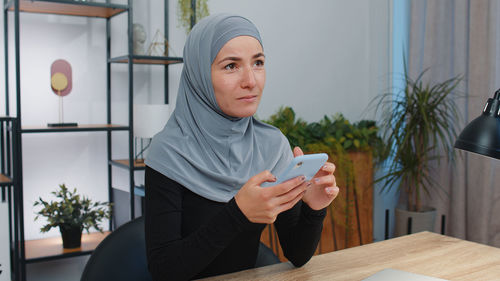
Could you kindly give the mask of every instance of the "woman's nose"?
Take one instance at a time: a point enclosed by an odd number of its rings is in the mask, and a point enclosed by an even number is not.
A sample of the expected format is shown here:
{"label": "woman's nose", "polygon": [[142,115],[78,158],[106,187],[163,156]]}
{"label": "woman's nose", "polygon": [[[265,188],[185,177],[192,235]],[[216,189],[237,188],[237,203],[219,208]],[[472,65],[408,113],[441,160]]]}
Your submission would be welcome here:
{"label": "woman's nose", "polygon": [[244,68],[242,72],[241,83],[241,87],[243,88],[247,88],[251,89],[256,86],[256,81],[255,74],[252,68],[250,67],[248,68]]}

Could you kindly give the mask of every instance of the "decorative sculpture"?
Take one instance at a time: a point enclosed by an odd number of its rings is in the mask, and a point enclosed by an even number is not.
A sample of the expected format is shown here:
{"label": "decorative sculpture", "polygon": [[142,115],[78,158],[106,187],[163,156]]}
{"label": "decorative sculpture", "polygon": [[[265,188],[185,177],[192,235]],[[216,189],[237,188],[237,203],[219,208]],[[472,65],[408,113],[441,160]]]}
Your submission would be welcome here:
{"label": "decorative sculpture", "polygon": [[164,35],[157,29],[156,33],[155,34],[152,39],[147,52],[147,55],[152,56],[168,56],[169,43],[168,42]]}
{"label": "decorative sculpture", "polygon": [[64,123],[63,97],[69,95],[72,89],[72,71],[71,66],[66,60],[60,59],[53,62],[51,66],[51,87],[53,91],[59,98],[59,123],[49,123],[48,125],[49,127],[72,126],[77,126],[77,123]]}
{"label": "decorative sculpture", "polygon": [[145,54],[144,47],[144,43],[146,40],[147,35],[146,34],[144,27],[140,24],[138,23],[134,23],[133,26],[133,54],[136,55],[143,55]]}

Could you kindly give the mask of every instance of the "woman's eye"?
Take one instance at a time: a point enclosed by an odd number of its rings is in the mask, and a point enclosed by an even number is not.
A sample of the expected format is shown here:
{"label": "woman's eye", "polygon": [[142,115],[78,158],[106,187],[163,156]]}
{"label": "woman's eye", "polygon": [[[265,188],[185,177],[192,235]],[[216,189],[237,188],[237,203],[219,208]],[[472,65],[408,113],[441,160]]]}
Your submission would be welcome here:
{"label": "woman's eye", "polygon": [[256,66],[264,66],[264,61],[262,60],[257,60],[255,63]]}
{"label": "woman's eye", "polygon": [[227,70],[234,70],[236,67],[234,63],[231,63],[225,66],[226,71]]}

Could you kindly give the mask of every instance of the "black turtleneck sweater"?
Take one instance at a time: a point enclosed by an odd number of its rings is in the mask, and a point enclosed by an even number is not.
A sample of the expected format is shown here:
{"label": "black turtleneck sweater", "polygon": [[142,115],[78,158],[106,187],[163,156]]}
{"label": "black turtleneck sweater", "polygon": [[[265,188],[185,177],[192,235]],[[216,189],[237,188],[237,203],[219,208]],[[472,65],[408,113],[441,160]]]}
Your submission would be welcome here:
{"label": "black turtleneck sweater", "polygon": [[[250,222],[241,211],[233,198],[227,204],[209,200],[196,194],[174,181],[147,166],[145,176],[145,229],[148,266],[154,280],[188,280],[233,272],[251,268],[255,265],[261,233],[266,225]],[[316,248],[320,238],[326,209],[318,211],[310,209],[308,205],[300,201],[293,208],[278,215],[275,225],[284,254],[295,266],[302,266],[310,259]]]}

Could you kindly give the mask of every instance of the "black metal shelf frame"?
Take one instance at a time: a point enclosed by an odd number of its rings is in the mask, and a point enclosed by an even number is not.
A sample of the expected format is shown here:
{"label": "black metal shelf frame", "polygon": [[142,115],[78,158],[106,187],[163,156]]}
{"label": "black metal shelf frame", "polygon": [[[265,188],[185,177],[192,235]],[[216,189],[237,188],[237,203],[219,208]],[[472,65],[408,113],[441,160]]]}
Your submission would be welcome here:
{"label": "black metal shelf frame", "polygon": [[[182,63],[182,58],[172,57],[134,56],[132,45],[132,14],[133,0],[128,0],[126,5],[111,4],[108,0],[104,3],[86,2],[78,2],[70,0],[4,0],[4,33],[5,55],[5,86],[6,114],[9,115],[9,52],[8,19],[9,13],[13,13],[15,84],[16,114],[17,118],[13,122],[13,142],[17,163],[13,170],[15,174],[12,186],[15,186],[13,195],[10,188],[8,198],[13,197],[13,212],[9,215],[14,220],[11,236],[13,243],[13,256],[12,271],[14,280],[26,280],[26,264],[89,254],[93,251],[83,251],[26,259],[24,229],[23,198],[22,153],[21,149],[22,135],[28,133],[94,132],[105,132],[107,136],[108,180],[108,192],[109,200],[113,203],[112,172],[112,165],[129,170],[130,190],[129,194],[130,200],[130,219],[134,218],[135,210],[134,198],[136,190],[140,193],[140,189],[136,189],[134,171],[145,169],[140,167],[122,165],[112,160],[112,133],[118,131],[128,131],[128,158],[132,162],[134,158],[133,147],[133,64],[164,65],[165,97],[165,103],[168,103],[168,64]],[[21,117],[20,50],[20,12],[78,16],[102,18],[106,20],[106,40],[107,76],[106,97],[107,109],[106,124],[111,126],[111,63],[127,63],[129,75],[128,116],[128,126],[115,126],[109,127],[95,126],[56,128],[22,128]],[[110,46],[111,42],[111,18],[125,12],[128,16],[128,55],[116,58],[111,58]],[[165,37],[168,38],[168,0],[165,0],[164,18],[165,22]],[[110,231],[113,227],[113,222],[110,220]]]}
{"label": "black metal shelf frame", "polygon": [[[14,14],[15,87],[16,113],[17,118],[13,120],[12,145],[17,161],[13,170],[15,174],[11,185],[6,183],[0,186],[15,186],[13,193],[9,188],[8,198],[13,197],[13,212],[8,215],[13,218],[14,223],[9,223],[9,227],[14,225],[11,235],[13,243],[13,256],[12,271],[14,280],[26,280],[26,264],[89,254],[93,251],[83,251],[26,259],[24,231],[23,196],[22,163],[22,153],[21,149],[22,135],[26,133],[96,132],[107,132],[108,182],[108,191],[109,201],[113,202],[112,171],[112,166],[129,170],[129,178],[130,218],[133,219],[135,215],[135,194],[143,197],[143,189],[136,185],[134,172],[146,169],[132,165],[124,165],[112,159],[112,133],[116,131],[128,131],[129,163],[134,161],[133,143],[133,64],[164,65],[164,101],[168,104],[168,68],[169,64],[183,63],[182,58],[176,57],[143,56],[133,55],[132,34],[132,0],[128,0],[126,5],[111,4],[108,0],[104,3],[86,2],[79,2],[71,0],[4,0],[4,33],[5,55],[5,88],[6,114],[9,115],[9,90],[8,17],[9,12]],[[19,16],[21,12],[105,18],[106,22],[106,35],[107,79],[106,93],[107,111],[107,125],[111,125],[111,63],[128,63],[129,81],[129,109],[129,126],[123,126],[115,125],[106,127],[89,125],[77,127],[53,128],[48,127],[34,128],[22,128],[21,123],[20,51],[20,23]],[[111,58],[111,30],[110,18],[128,11],[128,55],[115,58]],[[168,40],[168,0],[164,0],[165,5],[164,12],[164,30],[165,36]],[[113,230],[113,223],[110,219],[110,230]]]}
{"label": "black metal shelf frame", "polygon": [[[133,74],[133,68],[135,64],[164,65],[164,103],[169,104],[169,94],[168,90],[169,86],[168,78],[169,74],[169,64],[183,63],[183,59],[179,57],[151,56],[139,55],[133,55],[133,30],[133,10],[132,0],[128,0],[129,11],[128,12],[128,39],[128,55],[111,58],[109,51],[107,58],[108,75],[111,75],[111,63],[123,63],[128,65],[129,81],[129,132],[128,138],[129,144],[129,151],[128,155],[129,163],[134,163],[134,156],[133,113],[133,87],[134,83]],[[135,219],[135,196],[136,194],[135,171],[145,170],[145,168],[132,165],[125,165],[112,159],[112,152],[111,148],[112,132],[108,132],[108,169],[110,192],[109,197],[113,198],[112,185],[113,187],[112,176],[112,166],[128,170],[129,172],[129,193],[130,219]],[[168,0],[164,0],[164,34],[167,41],[169,37],[169,30],[168,26],[169,18]],[[110,28],[108,20],[107,30],[108,28],[108,37]],[[108,91],[111,91],[110,82],[108,85]],[[109,121],[112,116],[108,116]],[[108,101],[108,105],[112,104]],[[110,81],[110,76],[107,80]]]}
{"label": "black metal shelf frame", "polygon": [[[133,163],[134,159],[133,110],[133,64],[164,65],[164,101],[167,105],[169,100],[168,91],[169,64],[183,63],[183,58],[178,57],[146,56],[133,55],[133,35],[132,31],[133,15],[133,0],[127,0],[127,5],[111,4],[109,0],[105,3],[87,2],[68,0],[4,0],[4,39],[5,61],[5,113],[9,115],[10,104],[9,85],[9,33],[8,19],[9,13],[13,13],[15,85],[16,114],[17,118],[6,117],[12,124],[12,144],[13,158],[7,158],[16,165],[8,169],[11,174],[12,184],[6,183],[0,185],[7,187],[8,197],[13,206],[12,214],[9,210],[9,218],[12,218],[13,223],[9,223],[9,228],[12,224],[11,238],[13,253],[12,272],[14,280],[26,280],[26,264],[90,254],[93,251],[83,251],[26,259],[24,227],[22,149],[22,134],[43,133],[86,132],[105,132],[107,136],[108,184],[108,193],[109,201],[113,203],[112,166],[129,170],[129,193],[130,219],[135,218],[135,194],[142,195],[144,190],[135,184],[135,172],[146,168],[133,165],[125,165],[112,159],[112,142],[113,132],[122,131],[128,132],[128,157],[129,163]],[[20,43],[20,12],[62,15],[79,16],[94,18],[101,18],[106,20],[106,54],[107,62],[106,71],[107,75],[106,96],[106,125],[84,125],[73,127],[43,127],[35,128],[23,127],[21,122]],[[112,110],[111,95],[111,63],[123,63],[128,64],[128,125],[113,125],[111,114]],[[114,16],[127,12],[128,55],[111,58],[111,20]],[[164,0],[164,37],[168,39],[168,0]],[[110,220],[109,229],[114,229],[113,220]],[[3,126],[0,117],[0,131]],[[4,156],[0,150],[0,156],[3,160]],[[2,195],[6,192],[2,186]]]}

